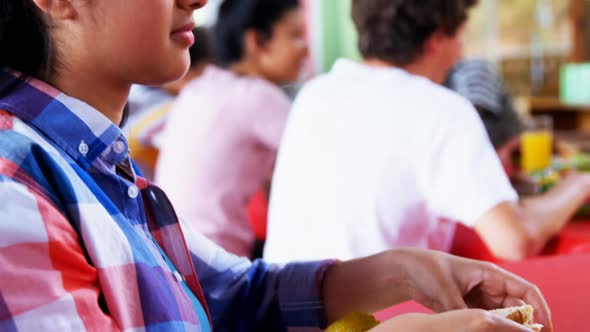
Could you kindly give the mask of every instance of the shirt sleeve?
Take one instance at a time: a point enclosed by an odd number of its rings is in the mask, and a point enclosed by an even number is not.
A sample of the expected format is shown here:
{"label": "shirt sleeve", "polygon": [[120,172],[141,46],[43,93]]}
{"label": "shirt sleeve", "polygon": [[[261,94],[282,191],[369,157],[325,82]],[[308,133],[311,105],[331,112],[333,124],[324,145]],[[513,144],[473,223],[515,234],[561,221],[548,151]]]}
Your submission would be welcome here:
{"label": "shirt sleeve", "polygon": [[[0,202],[11,202],[0,206],[0,331],[79,331],[90,330],[113,331],[119,330],[112,319],[102,311],[99,305],[100,290],[96,270],[88,264],[77,233],[66,219],[45,196],[36,191],[32,181],[16,181],[0,174]],[[5,171],[8,165],[0,163],[0,172]]]}
{"label": "shirt sleeve", "polygon": [[216,331],[300,331],[313,332],[325,327],[325,314],[320,292],[325,273],[335,261],[294,263],[283,266],[272,265],[260,260],[253,262],[228,253],[201,235],[191,230],[188,225],[183,224],[183,228],[201,285],[203,289]]}
{"label": "shirt sleeve", "polygon": [[426,193],[430,208],[439,216],[462,222],[469,226],[473,226],[479,218],[492,208],[503,202],[518,200],[518,196],[512,187],[497,155],[491,144],[481,120],[473,106],[461,98],[454,104],[455,108],[443,111],[440,119],[437,123],[437,127],[432,129],[434,133],[430,146],[426,148],[423,160],[420,164],[420,178],[422,189]]}

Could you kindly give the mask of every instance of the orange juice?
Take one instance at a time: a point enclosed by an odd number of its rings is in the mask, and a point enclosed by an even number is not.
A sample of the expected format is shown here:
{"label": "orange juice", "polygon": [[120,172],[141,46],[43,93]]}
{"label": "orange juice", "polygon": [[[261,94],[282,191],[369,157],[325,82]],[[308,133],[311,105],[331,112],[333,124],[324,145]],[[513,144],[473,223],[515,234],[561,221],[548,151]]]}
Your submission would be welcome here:
{"label": "orange juice", "polygon": [[550,166],[552,157],[552,149],[553,137],[550,131],[543,130],[541,131],[533,131],[525,132],[522,136],[522,169],[527,173],[545,169]]}

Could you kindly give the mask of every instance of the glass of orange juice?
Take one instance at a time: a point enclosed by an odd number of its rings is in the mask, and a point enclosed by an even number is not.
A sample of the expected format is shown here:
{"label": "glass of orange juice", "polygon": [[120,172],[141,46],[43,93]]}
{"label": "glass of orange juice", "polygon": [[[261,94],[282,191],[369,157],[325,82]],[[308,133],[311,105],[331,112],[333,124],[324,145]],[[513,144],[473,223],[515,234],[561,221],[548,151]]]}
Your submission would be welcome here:
{"label": "glass of orange juice", "polygon": [[523,171],[529,173],[546,169],[551,165],[553,140],[553,122],[551,116],[535,116],[528,120],[526,124],[526,129],[521,139],[522,164],[521,164]]}

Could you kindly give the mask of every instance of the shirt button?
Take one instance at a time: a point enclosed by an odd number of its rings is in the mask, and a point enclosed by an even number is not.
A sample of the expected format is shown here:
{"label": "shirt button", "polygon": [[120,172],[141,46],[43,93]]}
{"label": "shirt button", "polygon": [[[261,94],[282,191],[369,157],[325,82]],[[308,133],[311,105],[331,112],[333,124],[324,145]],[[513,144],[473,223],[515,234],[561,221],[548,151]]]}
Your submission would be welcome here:
{"label": "shirt button", "polygon": [[84,156],[86,156],[89,151],[89,146],[83,141],[79,144],[78,149],[79,153],[83,155]]}
{"label": "shirt button", "polygon": [[126,149],[125,143],[121,141],[118,141],[114,143],[113,150],[115,153],[120,154],[124,153]]}
{"label": "shirt button", "polygon": [[139,190],[137,186],[135,185],[131,185],[128,189],[128,195],[129,197],[134,199],[138,197],[139,193]]}

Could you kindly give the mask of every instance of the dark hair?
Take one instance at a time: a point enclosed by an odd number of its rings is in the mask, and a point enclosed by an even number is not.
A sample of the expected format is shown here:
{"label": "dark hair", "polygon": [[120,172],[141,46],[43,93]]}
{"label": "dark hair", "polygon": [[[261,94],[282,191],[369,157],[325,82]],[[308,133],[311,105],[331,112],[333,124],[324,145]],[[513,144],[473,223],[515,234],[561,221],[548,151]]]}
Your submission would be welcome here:
{"label": "dark hair", "polygon": [[398,65],[406,65],[414,61],[422,53],[424,42],[438,30],[452,37],[466,20],[469,8],[478,2],[476,0],[353,0],[352,9],[352,17],[359,34],[359,45],[361,54],[366,58],[375,58]]}
{"label": "dark hair", "polygon": [[247,30],[252,29],[258,32],[263,41],[271,38],[272,36],[274,25],[283,18],[286,13],[300,5],[298,0],[225,0],[221,5],[219,12],[218,20],[214,28],[214,49],[217,59],[221,65],[229,65],[242,59],[244,55],[244,35]]}
{"label": "dark hair", "polygon": [[32,0],[2,0],[0,3],[0,68],[7,67],[17,70],[28,76],[44,77],[51,66],[52,52],[51,42],[48,34],[46,25],[41,16],[39,10]]}
{"label": "dark hair", "polygon": [[211,43],[209,31],[205,28],[201,27],[197,27],[193,29],[193,33],[195,37],[196,42],[189,48],[189,51],[191,66],[192,67],[196,66],[204,62],[212,61],[212,54],[210,44]]}

